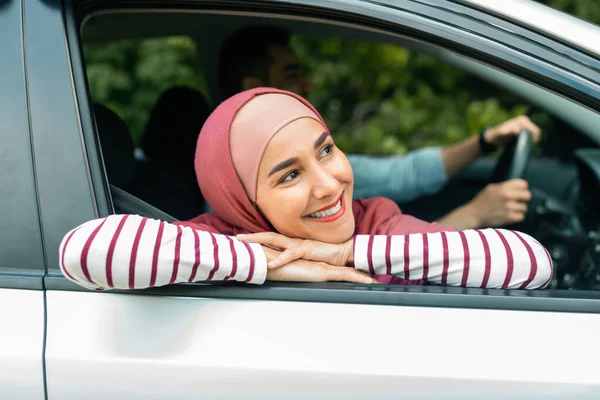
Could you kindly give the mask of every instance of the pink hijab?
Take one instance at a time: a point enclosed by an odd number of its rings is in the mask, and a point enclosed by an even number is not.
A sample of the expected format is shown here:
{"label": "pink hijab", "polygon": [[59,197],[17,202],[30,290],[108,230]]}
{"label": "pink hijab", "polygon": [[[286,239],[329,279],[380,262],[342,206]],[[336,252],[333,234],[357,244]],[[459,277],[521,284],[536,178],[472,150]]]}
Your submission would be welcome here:
{"label": "pink hijab", "polygon": [[[293,93],[271,88],[257,88],[236,94],[219,105],[206,121],[198,138],[195,160],[195,171],[201,191],[216,215],[203,214],[189,221],[177,223],[213,233],[234,234],[273,231],[270,225],[257,210],[251,200],[255,200],[256,176],[262,155],[272,137],[284,126],[296,119],[306,117],[316,119],[328,131],[326,124],[316,109],[302,97]],[[401,234],[435,232],[443,230],[437,223],[428,223],[402,213],[394,202],[385,198],[378,197],[369,199],[358,199],[353,201],[353,212],[355,219],[355,234]],[[278,102],[269,108],[254,105],[252,100],[264,94],[278,94]],[[408,283],[390,276],[377,278],[384,283]],[[409,283],[422,283],[417,281]]]}

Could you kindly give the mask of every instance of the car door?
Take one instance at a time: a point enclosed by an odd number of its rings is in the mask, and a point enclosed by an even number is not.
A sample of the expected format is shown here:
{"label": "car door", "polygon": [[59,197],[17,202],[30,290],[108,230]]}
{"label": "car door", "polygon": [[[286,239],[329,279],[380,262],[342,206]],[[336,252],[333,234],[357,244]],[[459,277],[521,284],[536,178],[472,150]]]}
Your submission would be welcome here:
{"label": "car door", "polygon": [[[600,388],[600,378],[589,362],[600,357],[600,349],[595,345],[600,327],[600,296],[594,293],[549,291],[531,292],[429,287],[369,286],[334,283],[320,284],[268,283],[259,287],[236,284],[188,284],[131,292],[103,293],[83,290],[61,276],[56,255],[63,234],[78,224],[113,211],[94,126],[80,51],[79,22],[115,3],[32,0],[25,5],[29,89],[43,232],[49,270],[46,279],[48,317],[45,358],[48,399],[87,399],[122,398],[136,399],[289,398],[457,398],[466,399],[595,398]],[[519,50],[472,37],[479,27],[471,19],[421,3],[404,1],[388,7],[368,1],[269,1],[251,7],[245,2],[209,2],[163,3],[119,2],[119,7],[152,6],[163,22],[180,7],[194,7],[194,12],[216,18],[236,13],[250,19],[272,15],[280,23],[292,17],[323,18],[324,8],[329,16],[320,23],[353,22],[358,30],[377,22],[397,30],[440,41],[478,48],[477,56],[501,51],[508,61],[519,62]],[[548,65],[538,60],[529,67],[546,71]],[[124,14],[135,15],[135,8]]]}
{"label": "car door", "polygon": [[45,301],[42,282],[45,269],[40,230],[26,98],[26,83],[24,67],[20,0],[2,0],[0,4],[0,26],[2,30],[0,41],[0,131],[0,211],[1,238],[0,243],[0,399],[44,399],[43,351],[45,322]]}

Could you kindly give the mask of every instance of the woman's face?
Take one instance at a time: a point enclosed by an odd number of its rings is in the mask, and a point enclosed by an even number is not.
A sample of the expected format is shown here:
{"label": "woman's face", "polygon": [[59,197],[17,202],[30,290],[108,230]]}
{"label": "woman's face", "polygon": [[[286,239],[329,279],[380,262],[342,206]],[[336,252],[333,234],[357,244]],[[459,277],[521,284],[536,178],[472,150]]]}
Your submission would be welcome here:
{"label": "woman's face", "polygon": [[290,237],[316,240],[331,243],[341,243],[352,237],[355,223],[352,211],[353,177],[352,169],[345,155],[335,146],[331,137],[320,123],[310,118],[301,118],[287,125],[274,135],[267,147],[260,163],[257,184],[257,205],[263,214],[278,232]]}

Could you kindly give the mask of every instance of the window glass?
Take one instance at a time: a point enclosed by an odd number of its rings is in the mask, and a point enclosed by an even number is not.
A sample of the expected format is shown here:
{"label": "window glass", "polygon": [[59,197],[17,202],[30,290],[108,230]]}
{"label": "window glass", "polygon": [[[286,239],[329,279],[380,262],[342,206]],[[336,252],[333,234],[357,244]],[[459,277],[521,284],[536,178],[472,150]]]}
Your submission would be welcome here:
{"label": "window glass", "polygon": [[[314,84],[307,98],[323,113],[338,147],[348,153],[364,153],[374,155],[402,155],[427,146],[447,146],[521,114],[528,115],[543,131],[542,142],[535,150],[537,157],[550,160],[550,164],[530,164],[530,171],[539,171],[538,176],[528,177],[530,187],[543,190],[553,199],[569,201],[563,194],[577,183],[577,170],[572,160],[574,148],[590,146],[584,136],[551,114],[503,89],[459,68],[440,61],[426,54],[389,44],[339,38],[294,36],[291,45],[300,60],[302,71]],[[94,102],[108,107],[123,118],[137,148],[144,148],[143,156],[131,170],[136,175],[119,186],[180,220],[191,219],[206,210],[198,207],[203,201],[190,161],[176,165],[173,161],[180,161],[178,150],[191,149],[193,158],[194,143],[179,142],[172,153],[178,160],[159,157],[146,150],[146,131],[160,97],[169,87],[184,86],[197,90],[208,100],[208,88],[205,78],[216,81],[218,71],[206,71],[212,75],[205,77],[200,67],[195,41],[186,35],[155,39],[113,41],[109,43],[88,43],[84,47],[89,85]],[[489,162],[485,165],[475,165],[475,179],[456,179],[435,197],[401,205],[404,212],[427,221],[435,221],[474,198],[487,185],[495,164]],[[563,249],[565,230],[551,230],[535,221],[531,226],[511,226],[530,234],[547,246],[553,256]],[[579,257],[565,257],[567,270],[557,275],[560,281],[552,287],[567,288],[582,288],[578,283],[568,287],[566,274],[578,275]],[[160,150],[168,153],[175,129],[164,129]],[[107,157],[104,153],[109,179],[112,183],[110,163],[124,170],[115,157]],[[547,180],[548,173],[567,178]],[[218,55],[218,49],[211,49],[206,54]],[[192,130],[194,141],[199,131],[198,127]],[[556,221],[543,221],[556,228]],[[217,65],[216,58],[206,64]]]}
{"label": "window glass", "polygon": [[[308,98],[323,114],[338,145],[347,153],[381,155],[401,155],[428,146],[448,146],[519,115],[526,115],[542,129],[542,142],[534,148],[534,159],[529,163],[527,177],[529,187],[537,193],[530,206],[550,199],[555,200],[568,207],[576,207],[569,195],[578,184],[574,153],[576,148],[597,148],[596,144],[574,128],[552,114],[508,91],[459,68],[436,59],[430,55],[389,44],[334,38],[327,39],[296,36],[293,41],[293,47],[314,87]],[[569,239],[564,227],[551,218],[563,218],[568,224],[576,222],[575,214],[550,217],[534,214],[535,210],[530,212],[531,220],[510,227],[531,234],[547,246],[554,255],[562,254],[570,256],[555,260],[558,270],[554,288],[588,288],[595,287],[589,274],[582,278],[576,262],[579,258],[573,241]],[[476,162],[470,167],[471,174],[456,177],[441,191],[430,196],[423,196],[408,203],[399,203],[404,212],[427,221],[437,220],[469,202],[486,189],[495,163]],[[584,240],[585,232],[580,230],[578,234]]]}
{"label": "window glass", "polygon": [[324,115],[332,131],[336,132],[336,144],[346,151],[354,153],[385,154],[401,154],[427,146],[451,144],[479,132],[486,127],[495,125],[521,114],[528,115],[544,132],[543,142],[536,148],[536,155],[557,156],[561,150],[556,137],[556,130],[572,130],[544,111],[509,92],[458,68],[440,61],[426,54],[393,45],[335,38],[330,39],[295,37],[292,44],[315,87],[310,99]]}
{"label": "window glass", "polygon": [[207,94],[204,77],[198,65],[196,43],[188,36],[174,36],[172,37],[85,44],[84,49],[89,85],[93,101],[105,105],[118,114],[127,124],[135,143],[139,144],[151,109],[163,91],[172,86],[188,86]]}

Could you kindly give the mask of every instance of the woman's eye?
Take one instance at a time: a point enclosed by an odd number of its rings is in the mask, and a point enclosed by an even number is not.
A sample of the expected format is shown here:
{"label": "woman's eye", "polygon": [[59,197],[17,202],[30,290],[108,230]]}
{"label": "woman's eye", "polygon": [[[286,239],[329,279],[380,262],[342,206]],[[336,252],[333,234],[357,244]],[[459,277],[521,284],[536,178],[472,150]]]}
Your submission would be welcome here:
{"label": "woman's eye", "polygon": [[293,180],[298,176],[298,172],[296,171],[292,171],[290,172],[282,178],[280,182],[289,182]]}
{"label": "woman's eye", "polygon": [[320,156],[323,157],[324,157],[328,155],[332,152],[332,149],[333,145],[327,145],[322,148]]}

